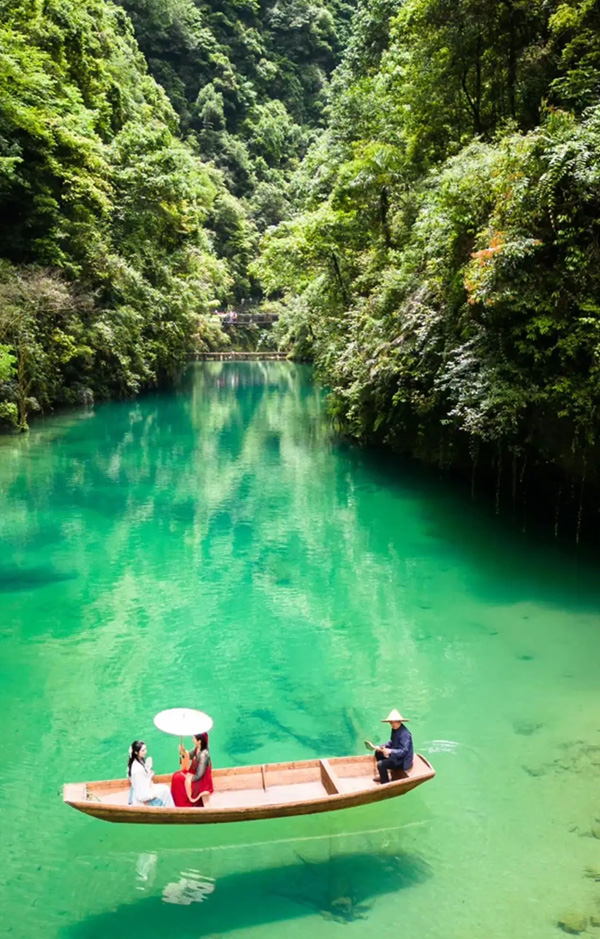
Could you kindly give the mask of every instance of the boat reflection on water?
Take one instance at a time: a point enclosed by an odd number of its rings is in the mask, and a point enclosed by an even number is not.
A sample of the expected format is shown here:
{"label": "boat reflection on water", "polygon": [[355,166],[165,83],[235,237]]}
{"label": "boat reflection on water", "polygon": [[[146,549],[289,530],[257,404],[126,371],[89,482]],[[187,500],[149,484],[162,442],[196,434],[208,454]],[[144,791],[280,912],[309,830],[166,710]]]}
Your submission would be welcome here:
{"label": "boat reflection on water", "polygon": [[215,880],[204,876],[199,871],[191,870],[183,872],[178,882],[169,884],[163,889],[162,900],[167,903],[179,905],[188,906],[192,903],[201,903],[215,891]]}
{"label": "boat reflection on water", "polygon": [[143,853],[138,856],[136,863],[136,874],[138,882],[137,889],[144,889],[143,884],[152,885],[155,879],[158,854],[154,853]]}
{"label": "boat reflection on water", "polygon": [[[429,867],[417,852],[404,850],[400,842],[415,844],[403,829],[361,834],[361,850],[354,850],[358,837],[311,838],[279,844],[276,850],[269,843],[263,846],[269,866],[243,870],[226,870],[239,867],[244,861],[242,849],[216,849],[164,852],[129,857],[128,864],[134,863],[136,884],[145,894],[69,927],[61,934],[72,939],[95,939],[99,936],[139,934],[146,939],[157,939],[177,935],[178,939],[218,935],[236,930],[278,923],[311,916],[327,921],[345,923],[368,919],[379,897],[419,885],[431,876]],[[246,850],[245,865],[260,863],[261,858]]]}
{"label": "boat reflection on water", "polygon": [[[177,881],[168,883],[162,890],[162,900],[166,903],[185,906],[195,903],[203,902],[215,889],[215,882],[214,878],[204,876],[200,871],[190,868],[189,870],[183,871]],[[143,853],[138,856],[136,863],[136,886],[137,890],[146,892],[152,889],[156,878],[158,859],[158,853]]]}

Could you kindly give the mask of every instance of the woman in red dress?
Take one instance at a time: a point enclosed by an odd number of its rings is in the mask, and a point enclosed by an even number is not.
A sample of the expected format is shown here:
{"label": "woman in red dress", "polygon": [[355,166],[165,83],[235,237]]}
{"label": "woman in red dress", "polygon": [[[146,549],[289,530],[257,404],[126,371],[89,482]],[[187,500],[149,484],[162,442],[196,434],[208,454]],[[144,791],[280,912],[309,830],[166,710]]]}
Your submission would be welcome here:
{"label": "woman in red dress", "polygon": [[202,795],[214,791],[212,779],[212,768],[208,744],[208,734],[203,734],[194,735],[195,748],[189,752],[180,744],[180,755],[181,769],[173,774],[171,782],[171,793],[176,807],[203,807]]}

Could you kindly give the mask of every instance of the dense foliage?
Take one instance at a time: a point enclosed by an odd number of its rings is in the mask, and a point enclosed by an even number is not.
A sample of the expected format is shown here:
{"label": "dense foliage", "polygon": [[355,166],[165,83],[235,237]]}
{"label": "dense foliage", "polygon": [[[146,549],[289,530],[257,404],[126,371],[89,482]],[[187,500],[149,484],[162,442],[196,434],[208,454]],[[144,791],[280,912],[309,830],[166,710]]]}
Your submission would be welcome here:
{"label": "dense foliage", "polygon": [[215,248],[233,266],[235,299],[251,297],[260,287],[248,272],[248,264],[256,254],[259,232],[291,215],[289,184],[291,173],[297,167],[323,118],[328,78],[338,59],[353,3],[342,0],[186,0],[120,0],[132,19],[137,39],[155,79],[162,84],[181,119],[182,131],[191,145],[222,171],[229,195],[217,199],[209,222],[215,234]]}
{"label": "dense foliage", "polygon": [[0,268],[0,376],[2,395],[0,418],[25,427],[28,412],[54,403],[89,400],[93,394],[128,394],[170,376],[195,331],[212,328],[202,320],[212,303],[227,290],[230,277],[226,264],[217,258],[205,227],[207,215],[223,187],[216,174],[177,139],[177,120],[163,90],[149,77],[124,11],[101,0],[21,0],[1,3],[0,58],[0,248],[3,259]]}
{"label": "dense foliage", "polygon": [[285,183],[321,118],[327,74],[334,66],[339,45],[336,30],[348,13],[342,0],[321,3],[298,0],[285,5],[247,0],[207,3],[196,0],[133,0],[120,6],[101,0],[0,0],[0,423],[25,427],[29,413],[60,403],[90,401],[94,396],[127,395],[170,378],[191,346],[226,341],[211,311],[231,298],[247,296],[254,286],[246,273],[261,229],[288,213]]}
{"label": "dense foliage", "polygon": [[553,513],[569,498],[578,504],[585,484],[596,484],[600,388],[600,4],[587,0],[380,0],[360,6],[347,55],[334,80],[330,123],[324,135],[309,151],[296,181],[302,211],[266,234],[259,270],[267,291],[284,301],[282,332],[293,338],[300,354],[312,356],[330,387],[333,412],[343,429],[360,439],[386,442],[433,462],[494,469],[499,488],[503,473],[514,500],[532,472],[552,482]]}

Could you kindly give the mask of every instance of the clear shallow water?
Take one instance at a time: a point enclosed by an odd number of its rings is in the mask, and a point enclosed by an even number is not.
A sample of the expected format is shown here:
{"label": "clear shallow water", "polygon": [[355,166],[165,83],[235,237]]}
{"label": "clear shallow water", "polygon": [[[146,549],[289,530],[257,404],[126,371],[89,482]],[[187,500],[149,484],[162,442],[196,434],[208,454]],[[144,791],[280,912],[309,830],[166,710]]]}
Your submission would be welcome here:
{"label": "clear shallow water", "polygon": [[[272,362],[198,365],[175,393],[61,416],[36,425],[28,437],[0,439],[0,714],[2,718],[0,817],[0,919],[2,935],[69,939],[199,937],[366,936],[488,937],[530,939],[559,935],[555,920],[568,909],[600,916],[600,885],[585,869],[600,869],[599,774],[600,577],[593,566],[521,536],[443,485],[381,456],[341,445],[328,430],[322,397],[304,367]],[[416,746],[436,765],[437,779],[401,800],[332,815],[187,830],[112,826],[86,818],[63,806],[57,793],[63,781],[122,776],[127,746],[134,737],[145,737],[159,772],[174,767],[176,742],[152,729],[154,712],[178,704],[197,704],[215,716],[211,747],[216,766],[362,752],[362,738],[380,735],[379,717],[395,705],[412,717]]]}

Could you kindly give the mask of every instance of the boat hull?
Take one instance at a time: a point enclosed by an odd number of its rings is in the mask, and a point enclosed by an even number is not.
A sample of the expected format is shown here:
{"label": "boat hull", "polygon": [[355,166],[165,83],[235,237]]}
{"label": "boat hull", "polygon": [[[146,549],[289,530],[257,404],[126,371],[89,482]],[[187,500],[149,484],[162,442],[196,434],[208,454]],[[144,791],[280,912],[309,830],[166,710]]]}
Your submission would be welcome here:
{"label": "boat hull", "polygon": [[[435,772],[427,760],[417,754],[413,768],[387,784],[381,785],[373,782],[371,778],[375,765],[372,757],[351,757],[213,770],[214,791],[203,808],[163,808],[126,805],[129,788],[128,779],[64,785],[63,796],[65,803],[85,814],[109,822],[135,824],[191,825],[225,823],[305,815],[342,810],[394,798],[406,793],[434,777]],[[171,774],[154,778],[156,782],[170,783]]]}

